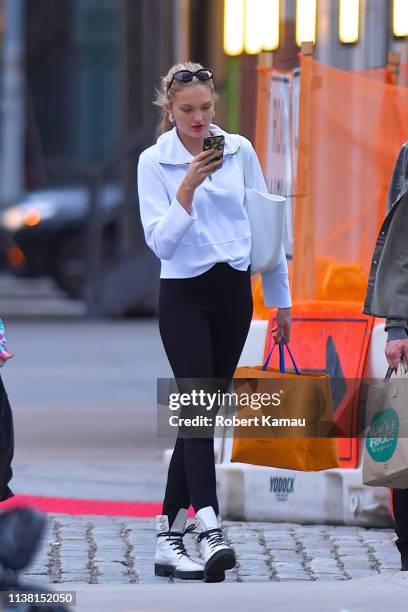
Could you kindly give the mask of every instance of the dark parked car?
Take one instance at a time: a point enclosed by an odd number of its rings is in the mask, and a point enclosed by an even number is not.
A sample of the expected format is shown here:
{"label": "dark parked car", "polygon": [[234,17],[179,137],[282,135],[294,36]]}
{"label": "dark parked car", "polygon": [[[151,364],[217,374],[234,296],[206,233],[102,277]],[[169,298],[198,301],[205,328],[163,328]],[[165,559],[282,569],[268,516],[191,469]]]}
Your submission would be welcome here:
{"label": "dark parked car", "polygon": [[[72,297],[77,298],[81,296],[84,288],[86,264],[87,224],[89,208],[89,190],[84,186],[43,189],[29,193],[19,202],[0,211],[0,240],[1,256],[7,268],[17,275],[30,277],[51,276],[59,286]],[[115,212],[120,208],[123,200],[122,189],[117,185],[112,184],[101,187],[98,203],[103,213],[103,253],[105,261],[113,258],[116,251],[118,236],[118,230]]]}

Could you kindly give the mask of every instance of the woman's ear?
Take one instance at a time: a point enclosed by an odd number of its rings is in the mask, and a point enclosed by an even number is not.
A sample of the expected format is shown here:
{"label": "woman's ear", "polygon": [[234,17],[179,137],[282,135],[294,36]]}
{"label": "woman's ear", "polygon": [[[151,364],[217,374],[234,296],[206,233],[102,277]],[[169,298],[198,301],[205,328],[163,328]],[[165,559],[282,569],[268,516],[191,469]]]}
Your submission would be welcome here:
{"label": "woman's ear", "polygon": [[164,106],[165,111],[169,114],[168,115],[170,123],[174,123],[174,117],[172,111],[171,105],[167,103],[165,103]]}

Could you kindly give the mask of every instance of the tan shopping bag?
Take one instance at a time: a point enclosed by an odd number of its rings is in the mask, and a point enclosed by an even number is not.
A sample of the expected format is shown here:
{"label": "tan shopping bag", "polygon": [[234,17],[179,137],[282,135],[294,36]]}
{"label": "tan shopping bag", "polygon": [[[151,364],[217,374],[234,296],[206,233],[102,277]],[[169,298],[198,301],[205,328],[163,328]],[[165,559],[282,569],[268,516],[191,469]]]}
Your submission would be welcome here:
{"label": "tan shopping bag", "polygon": [[365,446],[363,464],[363,484],[371,486],[383,486],[393,488],[408,488],[408,376],[403,376],[389,380],[384,380],[382,383],[370,386],[367,397],[365,426]]}
{"label": "tan shopping bag", "polygon": [[[248,420],[255,415],[252,407],[240,407],[242,396],[280,393],[282,400],[278,406],[262,407],[262,415],[271,417],[269,422],[273,423],[273,418],[285,421],[305,420],[305,426],[298,426],[260,427],[259,422],[251,428],[235,425],[231,461],[306,471],[317,471],[339,466],[337,443],[335,438],[326,437],[333,433],[333,414],[329,378],[327,374],[299,372],[295,364],[296,373],[287,372],[284,367],[279,370],[265,366],[243,367],[238,368],[234,376],[234,384],[239,403],[237,407],[237,416],[240,421]],[[280,347],[280,361],[282,367],[282,357],[283,348]]]}

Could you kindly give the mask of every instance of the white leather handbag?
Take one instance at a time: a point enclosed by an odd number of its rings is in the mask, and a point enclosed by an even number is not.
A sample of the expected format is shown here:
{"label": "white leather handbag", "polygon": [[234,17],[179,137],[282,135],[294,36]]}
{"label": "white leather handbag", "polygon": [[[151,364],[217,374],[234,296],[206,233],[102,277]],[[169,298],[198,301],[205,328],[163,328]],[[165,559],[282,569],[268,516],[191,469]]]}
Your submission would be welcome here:
{"label": "white leather handbag", "polygon": [[263,272],[270,271],[278,265],[280,259],[281,247],[284,239],[286,198],[282,196],[259,192],[251,187],[246,180],[245,162],[241,145],[237,153],[237,157],[243,173],[245,186],[245,207],[246,207],[251,228],[252,239],[251,246],[251,273]]}

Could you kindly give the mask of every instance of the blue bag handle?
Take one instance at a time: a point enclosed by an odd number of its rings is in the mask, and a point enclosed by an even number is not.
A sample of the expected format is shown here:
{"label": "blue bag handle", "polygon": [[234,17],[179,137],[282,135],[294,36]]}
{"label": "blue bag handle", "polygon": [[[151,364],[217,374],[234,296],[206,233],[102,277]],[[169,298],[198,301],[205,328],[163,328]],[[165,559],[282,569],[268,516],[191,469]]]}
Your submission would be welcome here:
{"label": "blue bag handle", "polygon": [[300,375],[301,373],[296,363],[293,355],[286,341],[282,341],[279,345],[279,354],[280,370],[281,374],[286,372],[285,359],[284,347],[286,346],[286,348],[288,352],[292,362],[295,371],[297,375]]}
{"label": "blue bag handle", "polygon": [[[282,340],[279,344],[279,369],[280,373],[285,373],[286,369],[284,349],[285,345],[288,352],[292,362],[295,371],[297,375],[302,375],[296,363],[293,355],[286,341]],[[269,352],[262,368],[263,371],[267,370],[269,363],[277,343],[274,343],[271,350]]]}
{"label": "blue bag handle", "polygon": [[268,366],[273,353],[276,346],[276,343],[274,343],[272,347],[272,348],[268,354],[266,359],[263,365],[262,369],[263,371],[267,370],[267,368]]}

